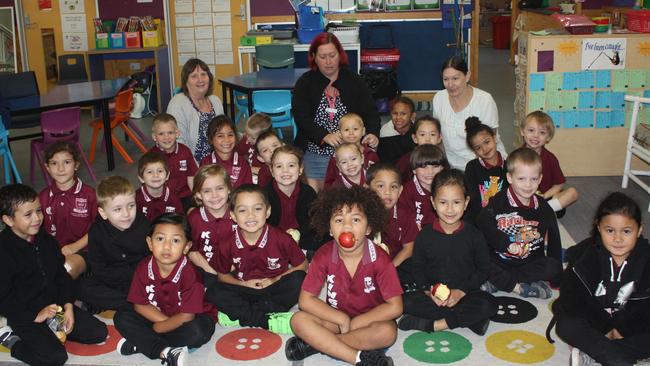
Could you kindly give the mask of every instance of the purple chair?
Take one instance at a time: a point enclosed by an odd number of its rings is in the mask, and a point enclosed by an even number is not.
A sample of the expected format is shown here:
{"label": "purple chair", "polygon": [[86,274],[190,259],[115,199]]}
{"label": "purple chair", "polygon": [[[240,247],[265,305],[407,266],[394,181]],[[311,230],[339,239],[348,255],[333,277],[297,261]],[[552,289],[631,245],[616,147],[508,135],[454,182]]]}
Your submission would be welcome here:
{"label": "purple chair", "polygon": [[96,178],[79,142],[80,118],[80,107],[69,107],[43,112],[41,115],[41,127],[44,138],[31,141],[31,151],[30,180],[33,184],[34,168],[35,159],[41,169],[45,179],[50,185],[51,179],[44,168],[44,151],[48,145],[60,141],[68,141],[76,146],[92,180],[95,182]]}

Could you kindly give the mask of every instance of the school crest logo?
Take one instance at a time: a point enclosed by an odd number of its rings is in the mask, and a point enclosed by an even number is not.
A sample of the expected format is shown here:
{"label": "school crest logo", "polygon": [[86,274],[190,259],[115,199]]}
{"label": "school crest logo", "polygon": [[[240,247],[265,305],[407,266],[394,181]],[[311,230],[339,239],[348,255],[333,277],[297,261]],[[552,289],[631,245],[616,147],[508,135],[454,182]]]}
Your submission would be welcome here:
{"label": "school crest logo", "polygon": [[88,212],[88,202],[86,198],[75,198],[75,204],[73,210],[74,213],[83,214],[87,214]]}
{"label": "school crest logo", "polygon": [[280,268],[281,267],[279,263],[279,258],[273,258],[267,257],[267,266],[269,270],[275,270]]}
{"label": "school crest logo", "polygon": [[371,277],[364,277],[364,293],[368,294],[376,290],[373,281]]}
{"label": "school crest logo", "polygon": [[179,163],[179,170],[182,171],[187,171],[188,169],[188,167],[187,160],[180,160]]}

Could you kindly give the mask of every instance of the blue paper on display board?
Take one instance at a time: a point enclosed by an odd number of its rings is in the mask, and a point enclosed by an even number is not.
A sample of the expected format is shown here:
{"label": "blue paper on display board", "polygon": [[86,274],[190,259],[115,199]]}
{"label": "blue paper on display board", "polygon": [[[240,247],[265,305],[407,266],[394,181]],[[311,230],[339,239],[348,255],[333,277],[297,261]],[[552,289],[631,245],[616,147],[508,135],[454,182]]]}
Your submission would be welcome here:
{"label": "blue paper on display board", "polygon": [[452,20],[452,16],[456,18],[456,22],[460,21],[459,20],[460,12],[460,7],[462,3],[463,9],[463,13],[465,17],[463,23],[462,28],[467,29],[471,27],[471,17],[473,6],[472,2],[464,1],[456,3],[452,1],[446,0],[441,4],[442,20],[442,29],[454,29],[454,24]]}
{"label": "blue paper on display board", "polygon": [[542,73],[534,73],[530,75],[530,79],[529,90],[532,91],[544,91],[545,83],[545,75]]}

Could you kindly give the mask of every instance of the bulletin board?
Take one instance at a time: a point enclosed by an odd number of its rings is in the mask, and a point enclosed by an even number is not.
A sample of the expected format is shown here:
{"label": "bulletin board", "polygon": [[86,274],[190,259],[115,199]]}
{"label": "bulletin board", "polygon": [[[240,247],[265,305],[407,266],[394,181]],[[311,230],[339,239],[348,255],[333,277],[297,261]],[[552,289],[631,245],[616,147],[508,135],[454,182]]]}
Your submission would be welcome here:
{"label": "bulletin board", "polygon": [[[527,113],[540,109],[552,116],[556,129],[555,136],[548,148],[558,157],[565,175],[578,176],[622,175],[627,134],[631,116],[631,106],[623,100],[626,94],[650,96],[650,41],[647,36],[640,34],[625,34],[570,36],[537,36],[526,34],[520,38],[519,63],[516,75],[518,85],[515,109],[516,124],[521,123]],[[650,110],[644,110],[639,120],[648,121]]]}

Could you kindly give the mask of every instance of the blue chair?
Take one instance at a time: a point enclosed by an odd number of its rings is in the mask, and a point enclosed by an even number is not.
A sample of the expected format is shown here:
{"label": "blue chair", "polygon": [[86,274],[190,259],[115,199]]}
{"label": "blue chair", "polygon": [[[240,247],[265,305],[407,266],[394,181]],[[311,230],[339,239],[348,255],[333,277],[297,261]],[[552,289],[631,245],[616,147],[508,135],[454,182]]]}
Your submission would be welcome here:
{"label": "blue chair", "polygon": [[9,132],[5,128],[0,117],[0,154],[3,158],[3,162],[5,177],[5,184],[10,184],[12,181],[11,176],[11,172],[13,172],[15,179],[16,183],[22,183],[22,181],[9,147]]}
{"label": "blue chair", "polygon": [[295,139],[297,131],[297,127],[291,113],[291,100],[292,98],[291,91],[287,90],[261,90],[252,92],[253,111],[270,115],[272,122],[272,126],[277,132],[278,138],[283,139],[283,135],[282,128],[291,127],[293,130],[293,138]]}
{"label": "blue chair", "polygon": [[246,121],[249,117],[248,106],[249,101],[246,93],[241,92],[236,90],[234,90],[233,94],[235,109],[236,112],[234,122],[238,127],[242,120]]}

